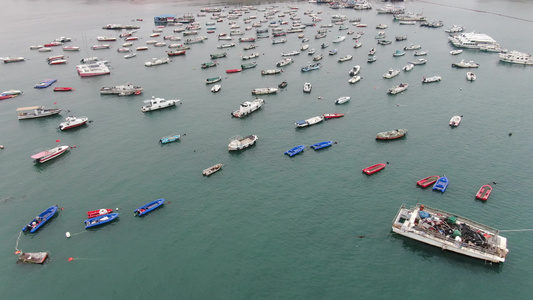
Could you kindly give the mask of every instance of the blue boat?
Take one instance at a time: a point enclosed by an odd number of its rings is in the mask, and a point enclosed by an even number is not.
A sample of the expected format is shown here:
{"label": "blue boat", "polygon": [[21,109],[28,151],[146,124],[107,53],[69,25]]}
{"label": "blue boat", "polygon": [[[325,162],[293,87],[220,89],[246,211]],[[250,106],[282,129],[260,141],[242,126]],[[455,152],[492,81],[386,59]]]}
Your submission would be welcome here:
{"label": "blue boat", "polygon": [[159,142],[162,144],[170,143],[179,140],[180,136],[181,135],[177,134],[175,135],[167,136],[160,139]]}
{"label": "blue boat", "polygon": [[104,224],[112,221],[117,218],[119,214],[117,213],[111,213],[109,214],[102,215],[92,218],[88,219],[84,221],[85,225],[85,229],[86,229]]}
{"label": "blue boat", "polygon": [[300,145],[286,151],[284,154],[286,154],[290,157],[291,157],[303,151],[305,147],[304,145]]}
{"label": "blue boat", "polygon": [[158,199],[146,204],[134,210],[134,214],[137,216],[142,216],[152,211],[160,206],[164,204],[165,199],[163,198],[159,199]]}
{"label": "blue boat", "polygon": [[326,141],[318,143],[309,146],[315,150],[317,150],[325,148],[332,146],[333,142],[331,141]]}
{"label": "blue boat", "polygon": [[33,233],[36,231],[45,223],[52,217],[54,216],[58,209],[58,205],[54,205],[45,210],[31,221],[22,229],[22,232],[28,232]]}
{"label": "blue boat", "polygon": [[441,177],[437,180],[432,189],[435,190],[442,191],[440,192],[444,193],[447,187],[449,182],[447,178],[448,177],[442,176],[444,177]]}
{"label": "blue boat", "polygon": [[34,88],[41,89],[49,87],[51,85],[57,81],[57,79],[45,79],[47,80],[43,80],[42,82],[35,85]]}
{"label": "blue boat", "polygon": [[321,68],[321,63],[314,63],[316,64],[311,64],[307,66],[301,68],[302,73],[303,72],[306,72],[319,69]]}

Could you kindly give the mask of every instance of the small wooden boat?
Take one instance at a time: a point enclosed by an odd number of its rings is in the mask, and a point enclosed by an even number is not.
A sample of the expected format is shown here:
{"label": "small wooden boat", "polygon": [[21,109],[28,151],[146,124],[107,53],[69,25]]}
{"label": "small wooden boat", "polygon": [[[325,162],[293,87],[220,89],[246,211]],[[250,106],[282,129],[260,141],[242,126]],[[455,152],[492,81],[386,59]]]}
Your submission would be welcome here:
{"label": "small wooden boat", "polygon": [[444,176],[442,177],[440,177],[435,183],[432,189],[435,190],[442,191],[440,192],[444,193],[449,183],[448,178]]}
{"label": "small wooden boat", "polygon": [[103,215],[102,215],[92,218],[90,218],[84,221],[85,225],[85,229],[105,224],[110,222],[117,218],[119,214],[117,213],[111,213]]}
{"label": "small wooden boat", "polygon": [[378,163],[380,164],[376,164],[363,169],[362,171],[366,174],[369,175],[371,175],[379,171],[380,171],[386,167],[386,164],[382,163]]}
{"label": "small wooden boat", "polygon": [[164,204],[165,199],[164,198],[160,198],[160,199],[155,200],[144,205],[134,210],[134,214],[137,216],[142,216],[150,212]]}
{"label": "small wooden boat", "polygon": [[476,198],[480,200],[486,201],[490,195],[492,191],[492,186],[490,185],[483,185],[479,190],[476,195]]}
{"label": "small wooden boat", "polygon": [[304,145],[300,145],[295,147],[294,147],[286,151],[284,154],[289,155],[287,156],[291,157],[299,153],[304,152],[302,151],[306,148],[305,147]]}
{"label": "small wooden boat", "polygon": [[94,217],[105,215],[113,212],[113,210],[112,209],[108,209],[102,208],[102,209],[90,211],[87,212],[87,218],[96,218]]}
{"label": "small wooden boat", "polygon": [[457,127],[460,123],[462,119],[462,116],[456,115],[457,116],[453,116],[450,120],[449,125],[453,127]]}
{"label": "small wooden boat", "polygon": [[323,142],[317,143],[310,146],[312,148],[315,150],[317,150],[329,147],[333,145],[333,141],[325,141]]}
{"label": "small wooden boat", "polygon": [[425,188],[429,186],[430,185],[434,184],[440,177],[441,176],[434,175],[433,176],[429,176],[418,181],[417,180],[417,185],[423,188]]}
{"label": "small wooden boat", "polygon": [[33,233],[36,231],[43,225],[51,218],[54,216],[58,209],[58,205],[55,205],[50,207],[41,213],[37,216],[25,226],[22,228],[22,232],[28,232]]}
{"label": "small wooden boat", "polygon": [[74,91],[75,89],[71,87],[56,87],[52,90],[55,92],[61,92],[70,91]]}
{"label": "small wooden boat", "polygon": [[326,113],[328,114],[323,114],[324,118],[326,119],[339,118],[344,116],[344,114],[340,113]]}
{"label": "small wooden boat", "polygon": [[159,143],[164,144],[165,144],[177,141],[179,140],[180,136],[179,134],[175,134],[177,135],[172,135],[164,137],[162,137],[159,141]]}
{"label": "small wooden boat", "polygon": [[220,170],[224,165],[220,163],[215,165],[214,165],[208,168],[203,170],[202,173],[205,176],[209,176],[214,173]]}
{"label": "small wooden boat", "polygon": [[25,263],[31,263],[42,264],[48,257],[49,253],[47,252],[21,252],[18,258],[18,261]]}

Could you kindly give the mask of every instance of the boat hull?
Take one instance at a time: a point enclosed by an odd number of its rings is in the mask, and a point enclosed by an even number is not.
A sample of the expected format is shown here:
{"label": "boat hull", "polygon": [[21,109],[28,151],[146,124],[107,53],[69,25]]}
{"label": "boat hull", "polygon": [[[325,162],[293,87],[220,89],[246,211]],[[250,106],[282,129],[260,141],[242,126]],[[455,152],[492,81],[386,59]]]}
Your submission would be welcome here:
{"label": "boat hull", "polygon": [[386,165],[387,164],[381,163],[379,164],[378,164],[365,168],[362,170],[365,174],[370,175],[371,175],[384,169]]}
{"label": "boat hull", "polygon": [[84,223],[86,224],[85,229],[86,229],[102,225],[110,222],[114,220],[118,217],[119,213],[110,213],[85,220]]}
{"label": "boat hull", "polygon": [[134,210],[134,214],[137,216],[142,216],[154,210],[164,204],[165,199],[164,198],[160,198],[144,205]]}

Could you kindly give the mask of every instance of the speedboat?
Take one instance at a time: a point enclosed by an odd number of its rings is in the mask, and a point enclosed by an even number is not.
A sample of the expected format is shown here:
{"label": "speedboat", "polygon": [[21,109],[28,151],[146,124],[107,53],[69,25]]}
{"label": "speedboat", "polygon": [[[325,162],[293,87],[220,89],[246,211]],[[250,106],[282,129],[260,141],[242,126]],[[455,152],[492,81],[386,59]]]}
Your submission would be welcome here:
{"label": "speedboat", "polygon": [[70,116],[65,119],[67,121],[60,123],[59,128],[62,131],[81,126],[87,123],[88,121],[88,117],[82,116],[83,117],[78,117]]}
{"label": "speedboat", "polygon": [[35,163],[43,163],[57,157],[58,156],[64,153],[69,149],[69,145],[63,145],[50,149],[46,149],[35,154],[31,156]]}
{"label": "speedboat", "polygon": [[295,122],[295,125],[298,127],[305,127],[313,125],[321,122],[324,120],[324,116],[322,115],[314,117],[304,120],[300,120]]}
{"label": "speedboat", "polygon": [[406,83],[401,83],[398,85],[394,86],[388,90],[388,93],[394,95],[400,93],[404,91],[408,88],[409,85]]}
{"label": "speedboat", "polygon": [[175,105],[181,101],[178,99],[167,100],[162,98],[157,98],[153,96],[151,97],[153,98],[146,100],[142,101],[147,104],[143,106],[142,106],[141,110],[142,112],[146,112],[160,109],[175,106],[177,106]]}
{"label": "speedboat", "polygon": [[350,70],[348,74],[351,76],[355,76],[358,75],[359,71],[360,73],[360,67],[361,66],[357,65],[355,66]]}
{"label": "speedboat", "polygon": [[311,83],[307,82],[305,84],[304,82],[303,92],[308,93],[310,93],[312,89],[312,87]]}
{"label": "speedboat", "polygon": [[460,123],[462,119],[462,116],[457,115],[452,117],[449,123],[450,126],[455,127],[459,126]]}
{"label": "speedboat", "polygon": [[450,51],[450,54],[453,55],[457,55],[462,53],[464,51],[460,49],[458,49]]}
{"label": "speedboat", "polygon": [[155,200],[148,203],[134,210],[134,215],[137,216],[142,216],[150,212],[164,204],[165,199],[164,198],[160,198],[160,199]]}
{"label": "speedboat", "polygon": [[305,147],[304,145],[300,145],[295,147],[294,147],[286,151],[284,154],[289,155],[287,156],[291,157],[299,153],[304,152],[302,151],[306,148]]}
{"label": "speedboat", "polygon": [[117,218],[119,214],[117,213],[111,213],[103,215],[102,215],[92,218],[87,219],[84,221],[85,225],[85,229],[105,224],[110,222]]}
{"label": "speedboat", "polygon": [[362,79],[362,77],[358,75],[356,75],[352,77],[347,81],[351,84],[354,84],[358,82]]}
{"label": "speedboat", "polygon": [[377,164],[367,167],[362,170],[365,174],[370,175],[371,175],[379,171],[383,170],[386,166],[386,164],[382,163],[378,163],[380,164]]}
{"label": "speedboat", "polygon": [[400,70],[398,69],[394,70],[396,69],[389,69],[389,71],[383,75],[384,78],[389,79],[390,79],[398,75],[399,73],[400,75]]}
{"label": "speedboat", "polygon": [[340,118],[344,116],[344,114],[340,113],[326,113],[328,114],[323,114],[323,115],[326,120],[336,118]]}
{"label": "speedboat", "polygon": [[350,99],[350,97],[348,96],[345,96],[341,97],[336,100],[335,99],[335,104],[343,104],[349,101]]}
{"label": "speedboat", "polygon": [[443,194],[445,191],[449,183],[448,178],[445,176],[441,177],[435,182],[435,183],[432,189],[434,190],[441,191]]}
{"label": "speedboat", "polygon": [[402,56],[405,55],[405,51],[397,50],[396,50],[394,54],[393,52],[393,56],[396,57]]}
{"label": "speedboat", "polygon": [[55,205],[50,207],[41,213],[37,216],[25,226],[23,227],[22,232],[28,232],[33,233],[36,231],[43,225],[52,217],[54,216],[58,209],[58,205]]}
{"label": "speedboat", "polygon": [[421,49],[421,45],[418,45],[412,44],[403,48],[405,49],[403,50],[417,50]]}

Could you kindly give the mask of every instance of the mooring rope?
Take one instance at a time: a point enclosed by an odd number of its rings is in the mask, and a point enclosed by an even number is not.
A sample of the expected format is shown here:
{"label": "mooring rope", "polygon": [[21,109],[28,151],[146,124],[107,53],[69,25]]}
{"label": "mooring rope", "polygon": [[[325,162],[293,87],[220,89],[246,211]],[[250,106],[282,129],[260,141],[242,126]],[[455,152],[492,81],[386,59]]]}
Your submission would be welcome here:
{"label": "mooring rope", "polygon": [[21,252],[20,251],[18,248],[19,241],[21,237],[22,231],[20,231],[19,234],[18,239],[17,237],[15,249],[17,252]]}
{"label": "mooring rope", "polygon": [[528,231],[533,231],[533,229],[514,229],[512,230],[499,230],[499,232],[513,232]]}

